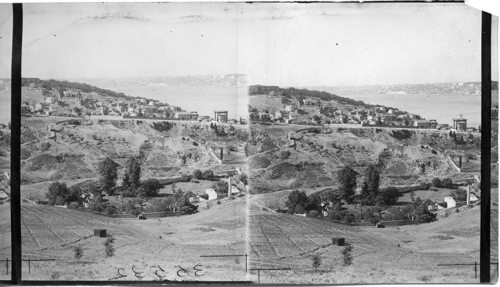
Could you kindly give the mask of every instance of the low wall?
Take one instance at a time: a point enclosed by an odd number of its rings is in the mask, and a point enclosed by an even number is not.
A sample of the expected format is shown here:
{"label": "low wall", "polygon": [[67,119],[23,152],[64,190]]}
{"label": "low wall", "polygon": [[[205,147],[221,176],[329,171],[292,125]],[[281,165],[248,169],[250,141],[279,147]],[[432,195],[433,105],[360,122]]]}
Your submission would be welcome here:
{"label": "low wall", "polygon": [[[180,216],[182,214],[179,212],[156,212],[152,213],[143,213],[141,214],[147,218],[159,218],[176,216]],[[138,215],[128,214],[114,214],[110,215],[101,213],[94,213],[96,214],[105,216],[113,218],[128,219],[133,219],[138,217]]]}
{"label": "low wall", "polygon": [[[381,225],[382,224],[386,226],[393,226],[412,225],[419,224],[420,222],[419,221],[411,220],[394,220],[392,221],[381,221]],[[368,222],[351,223],[349,224],[341,221],[333,220],[329,220],[329,221],[340,224],[354,226],[370,226],[375,227],[375,224]]]}

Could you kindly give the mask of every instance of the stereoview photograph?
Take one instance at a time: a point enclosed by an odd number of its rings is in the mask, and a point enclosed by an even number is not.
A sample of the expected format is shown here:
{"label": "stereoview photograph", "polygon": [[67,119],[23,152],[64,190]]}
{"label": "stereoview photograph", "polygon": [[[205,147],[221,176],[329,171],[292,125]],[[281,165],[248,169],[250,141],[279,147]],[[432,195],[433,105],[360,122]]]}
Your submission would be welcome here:
{"label": "stereoview photograph", "polygon": [[[289,284],[479,283],[481,217],[481,80],[481,12],[462,3],[252,3],[93,3],[23,4],[21,140],[21,182],[22,280],[235,282]],[[11,266],[10,221],[10,64],[12,52],[12,5],[0,4],[0,105],[0,196],[1,226],[0,246],[1,278],[8,279]],[[495,62],[492,76],[491,185],[491,262],[498,262],[498,69]],[[498,265],[491,264],[491,282],[497,282]],[[493,34],[497,36],[498,20],[493,16]],[[497,42],[494,35],[491,49],[497,54]]]}

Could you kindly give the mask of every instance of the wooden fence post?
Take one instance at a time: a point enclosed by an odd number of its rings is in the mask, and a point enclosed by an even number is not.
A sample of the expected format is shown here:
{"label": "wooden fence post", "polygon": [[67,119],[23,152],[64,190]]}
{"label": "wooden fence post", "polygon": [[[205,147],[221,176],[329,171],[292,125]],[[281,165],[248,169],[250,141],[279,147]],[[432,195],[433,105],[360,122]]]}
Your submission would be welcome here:
{"label": "wooden fence post", "polygon": [[477,263],[475,260],[474,267],[475,275],[475,279],[477,279]]}
{"label": "wooden fence post", "polygon": [[249,272],[248,271],[248,256],[249,255],[245,254],[245,273]]}

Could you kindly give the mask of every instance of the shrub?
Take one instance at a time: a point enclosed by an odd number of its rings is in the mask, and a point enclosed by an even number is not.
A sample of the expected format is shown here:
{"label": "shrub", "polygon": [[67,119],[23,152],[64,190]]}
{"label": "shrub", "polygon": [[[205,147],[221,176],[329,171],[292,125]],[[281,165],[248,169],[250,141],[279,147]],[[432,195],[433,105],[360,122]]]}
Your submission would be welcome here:
{"label": "shrub", "polygon": [[197,169],[195,171],[194,169],[193,176],[194,178],[199,179],[203,179],[203,174],[201,170]]}
{"label": "shrub", "polygon": [[242,173],[239,178],[239,179],[244,185],[248,185],[248,176],[246,174]]}
{"label": "shrub", "polygon": [[77,260],[80,260],[82,258],[83,254],[83,250],[81,246],[75,246],[73,249],[74,254],[74,258]]}
{"label": "shrub", "polygon": [[433,178],[432,180],[432,184],[433,186],[438,188],[442,186],[442,183],[440,179],[438,178]]}
{"label": "shrub", "polygon": [[424,276],[420,276],[418,279],[424,282],[427,282],[431,280],[431,276],[427,275],[422,275]]}
{"label": "shrub", "polygon": [[394,130],[389,133],[389,135],[396,139],[401,140],[403,140],[411,138],[413,133],[411,131],[403,129],[404,130]]}
{"label": "shrub", "polygon": [[321,266],[322,260],[321,256],[318,254],[316,254],[311,257],[312,262],[312,266],[313,268],[317,268]]}
{"label": "shrub", "polygon": [[343,257],[344,266],[351,265],[353,260],[352,253],[353,248],[351,244],[350,243],[346,243],[344,248],[342,249],[341,253]]}
{"label": "shrub", "polygon": [[311,217],[315,218],[318,217],[319,213],[317,210],[312,210],[307,213],[307,217]]}
{"label": "shrub", "polygon": [[467,199],[467,194],[466,190],[460,189],[456,189],[451,192],[450,195],[452,197],[457,201],[466,201]]}
{"label": "shrub", "polygon": [[453,188],[454,186],[452,180],[450,178],[446,178],[442,180],[442,186],[446,188]]}
{"label": "shrub", "polygon": [[68,205],[68,208],[76,209],[80,207],[80,206],[79,202],[74,201],[72,202]]}
{"label": "shrub", "polygon": [[212,180],[214,176],[214,174],[212,170],[205,170],[203,173],[203,178],[207,180]]}
{"label": "shrub", "polygon": [[114,238],[111,234],[108,234],[108,235],[104,243],[103,243],[105,247],[105,251],[106,257],[110,257],[114,256],[114,250],[115,252],[114,243],[115,239]]}

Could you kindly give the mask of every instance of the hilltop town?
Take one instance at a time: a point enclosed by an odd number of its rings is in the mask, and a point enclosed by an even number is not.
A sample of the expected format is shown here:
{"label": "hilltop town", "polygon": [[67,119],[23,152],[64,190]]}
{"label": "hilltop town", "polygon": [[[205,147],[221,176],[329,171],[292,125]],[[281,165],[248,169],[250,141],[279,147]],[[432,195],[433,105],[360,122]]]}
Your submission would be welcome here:
{"label": "hilltop town", "polygon": [[[228,117],[228,111],[222,110],[214,111],[213,116],[205,115],[199,115],[197,111],[186,111],[180,107],[171,105],[163,102],[142,97],[134,97],[89,85],[66,81],[42,80],[34,78],[23,78],[23,96],[21,110],[22,116],[48,116],[71,117],[82,117],[103,116],[111,118],[135,118],[180,121],[192,121],[203,122],[218,121],[245,124],[246,119],[232,120]],[[3,80],[0,87],[8,90],[9,81]]]}
{"label": "hilltop town", "polygon": [[453,118],[453,126],[443,123],[439,123],[434,119],[426,119],[418,115],[396,108],[379,105],[373,105],[328,93],[313,90],[289,88],[282,88],[274,86],[249,86],[249,92],[250,96],[249,113],[250,120],[255,123],[295,124],[302,125],[318,125],[341,124],[374,127],[409,128],[447,130],[477,132],[476,127],[467,127],[467,119],[462,117]]}

